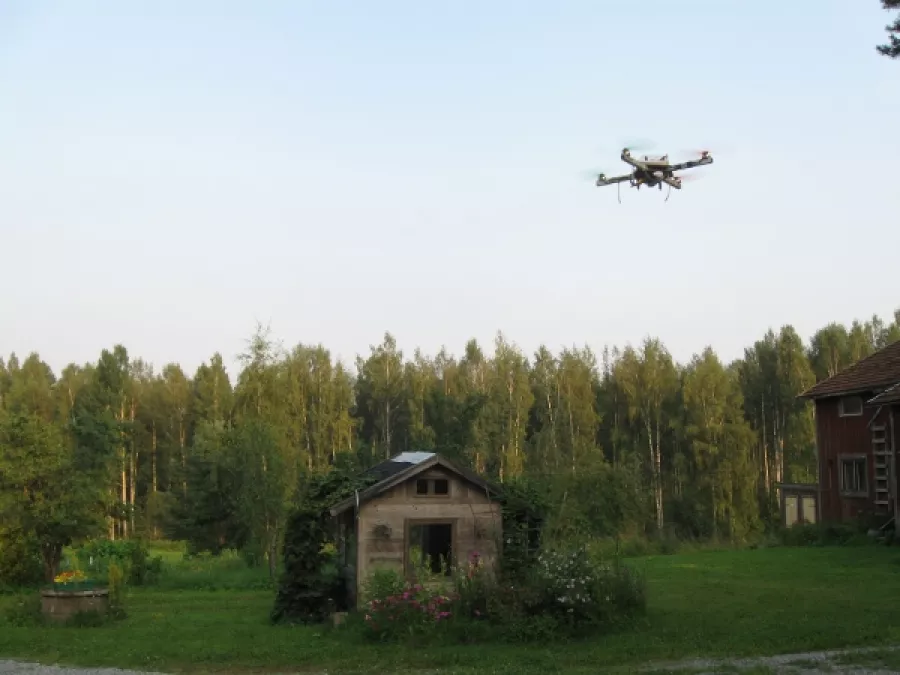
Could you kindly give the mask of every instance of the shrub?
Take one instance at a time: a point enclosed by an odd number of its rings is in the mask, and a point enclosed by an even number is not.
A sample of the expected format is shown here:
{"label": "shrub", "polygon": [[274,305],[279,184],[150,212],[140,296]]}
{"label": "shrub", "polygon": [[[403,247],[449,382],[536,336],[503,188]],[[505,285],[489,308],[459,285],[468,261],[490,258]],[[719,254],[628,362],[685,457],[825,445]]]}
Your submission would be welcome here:
{"label": "shrub", "polygon": [[595,564],[584,546],[568,551],[552,551],[541,554],[533,575],[533,591],[526,596],[525,612],[530,615],[541,615],[555,620],[561,632],[574,635],[590,630],[607,627],[645,610],[646,605],[645,580],[617,562],[613,565]]}
{"label": "shrub", "polygon": [[541,548],[543,530],[549,509],[546,490],[534,483],[519,477],[506,483],[500,496],[502,506],[503,552],[501,566],[504,576],[515,577],[532,567]]}
{"label": "shrub", "polygon": [[7,625],[19,627],[30,627],[39,626],[44,624],[44,619],[42,614],[41,601],[39,594],[31,594],[19,596],[5,608],[3,615]]}
{"label": "shrub", "polygon": [[98,577],[108,577],[111,564],[116,564],[124,574],[125,581],[129,584],[139,586],[156,584],[162,573],[163,562],[160,556],[150,557],[149,552],[143,542],[136,540],[116,540],[98,539],[89,542],[76,551],[76,557],[81,568]]}
{"label": "shrub", "polygon": [[406,588],[406,582],[401,575],[394,570],[379,568],[373,571],[365,582],[364,587],[364,601],[368,602],[372,600],[381,599],[394,595],[401,594]]}
{"label": "shrub", "polygon": [[815,546],[836,546],[863,545],[872,541],[853,524],[833,523],[820,523],[814,524],[804,523],[781,529],[778,533],[778,539],[783,545],[804,547]]}
{"label": "shrub", "polygon": [[33,537],[29,537],[19,531],[0,529],[0,587],[21,587],[37,585],[43,580],[43,570],[38,542]]}
{"label": "shrub", "polygon": [[116,620],[123,619],[127,616],[125,609],[124,596],[124,573],[114,561],[109,565],[108,574],[109,604],[108,606],[109,618]]}

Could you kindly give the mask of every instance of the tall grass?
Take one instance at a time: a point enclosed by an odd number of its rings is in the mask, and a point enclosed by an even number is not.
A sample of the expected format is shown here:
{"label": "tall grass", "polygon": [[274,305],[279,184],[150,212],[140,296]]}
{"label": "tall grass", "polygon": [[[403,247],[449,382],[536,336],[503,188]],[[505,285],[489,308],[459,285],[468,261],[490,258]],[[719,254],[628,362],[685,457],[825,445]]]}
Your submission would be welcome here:
{"label": "tall grass", "polygon": [[270,579],[267,566],[250,567],[238,551],[227,550],[216,556],[205,553],[189,556],[182,547],[181,551],[174,546],[158,549],[153,545],[150,550],[156,555],[162,556],[164,563],[163,572],[157,586],[159,590],[169,591],[188,590],[213,591],[228,590],[274,590],[278,579]]}

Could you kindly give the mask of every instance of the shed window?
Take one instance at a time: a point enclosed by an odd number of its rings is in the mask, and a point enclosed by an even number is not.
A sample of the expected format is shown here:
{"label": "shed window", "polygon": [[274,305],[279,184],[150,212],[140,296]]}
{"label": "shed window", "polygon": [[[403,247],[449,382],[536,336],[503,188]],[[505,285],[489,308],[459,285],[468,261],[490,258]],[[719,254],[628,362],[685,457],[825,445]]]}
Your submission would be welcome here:
{"label": "shed window", "polygon": [[430,478],[426,479],[416,479],[416,496],[441,496],[445,497],[449,496],[449,479],[437,479]]}
{"label": "shed window", "polygon": [[815,497],[807,496],[803,496],[801,502],[802,519],[807,523],[814,524],[817,522],[816,517],[816,501]]}
{"label": "shed window", "polygon": [[839,406],[839,416],[859,416],[863,414],[863,405],[862,398],[858,396],[848,396],[840,399]]}
{"label": "shed window", "polygon": [[845,493],[866,494],[868,491],[867,486],[866,461],[865,457],[841,458],[841,491]]}
{"label": "shed window", "polygon": [[795,495],[785,496],[785,525],[789,527],[793,526],[799,520],[798,511],[798,497]]}

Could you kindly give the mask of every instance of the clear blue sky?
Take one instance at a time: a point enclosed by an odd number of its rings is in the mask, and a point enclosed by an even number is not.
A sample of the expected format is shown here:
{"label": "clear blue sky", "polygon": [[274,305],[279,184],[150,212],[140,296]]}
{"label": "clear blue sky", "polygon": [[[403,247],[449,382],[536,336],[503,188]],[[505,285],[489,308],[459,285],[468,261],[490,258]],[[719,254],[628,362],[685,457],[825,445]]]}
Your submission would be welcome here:
{"label": "clear blue sky", "polygon": [[[91,360],[118,341],[159,367],[174,359],[191,371],[218,349],[230,364],[259,319],[287,344],[321,342],[348,361],[391,330],[403,348],[460,352],[469,336],[490,344],[498,328],[530,354],[536,347],[587,344],[596,349],[658,335],[681,361],[710,343],[729,360],[770,328],[791,321],[804,337],[828,321],[887,315],[900,303],[900,192],[898,188],[900,65],[875,53],[890,17],[876,0],[701,0],[626,2],[398,1],[364,2],[78,1],[4,0],[0,10],[0,353],[37,351],[55,367]],[[583,174],[590,168],[618,171],[621,142],[649,137],[660,151],[710,147],[717,162],[680,193],[634,191],[596,188]]]}

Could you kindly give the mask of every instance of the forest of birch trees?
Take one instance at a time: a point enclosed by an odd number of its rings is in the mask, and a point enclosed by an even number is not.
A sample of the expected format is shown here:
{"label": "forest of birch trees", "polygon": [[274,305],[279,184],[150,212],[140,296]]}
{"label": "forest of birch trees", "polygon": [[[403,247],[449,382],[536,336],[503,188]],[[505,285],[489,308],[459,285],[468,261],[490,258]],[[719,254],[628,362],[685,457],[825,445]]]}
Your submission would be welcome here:
{"label": "forest of birch trees", "polygon": [[72,364],[55,374],[37,353],[8,356],[0,361],[0,538],[25,546],[34,535],[42,542],[44,563],[52,568],[58,550],[74,536],[185,538],[194,550],[240,549],[251,563],[274,565],[285,521],[306,477],[336,464],[362,468],[402,451],[431,449],[500,483],[524,478],[546,490],[554,511],[549,527],[556,536],[672,535],[684,538],[744,540],[773,522],[775,483],[815,481],[813,411],[796,396],[808,387],[900,337],[900,310],[892,318],[826,325],[805,342],[791,326],[770,330],[746,348],[741,359],[725,364],[709,346],[685,363],[676,363],[661,340],[648,338],[636,345],[596,352],[576,347],[525,354],[500,333],[489,347],[472,340],[458,353],[403,353],[389,332],[353,364],[338,363],[323,345],[300,344],[284,350],[261,327],[249,339],[237,373],[228,373],[218,352],[191,374],[174,362],[156,367],[118,344],[102,351],[96,363]]}

